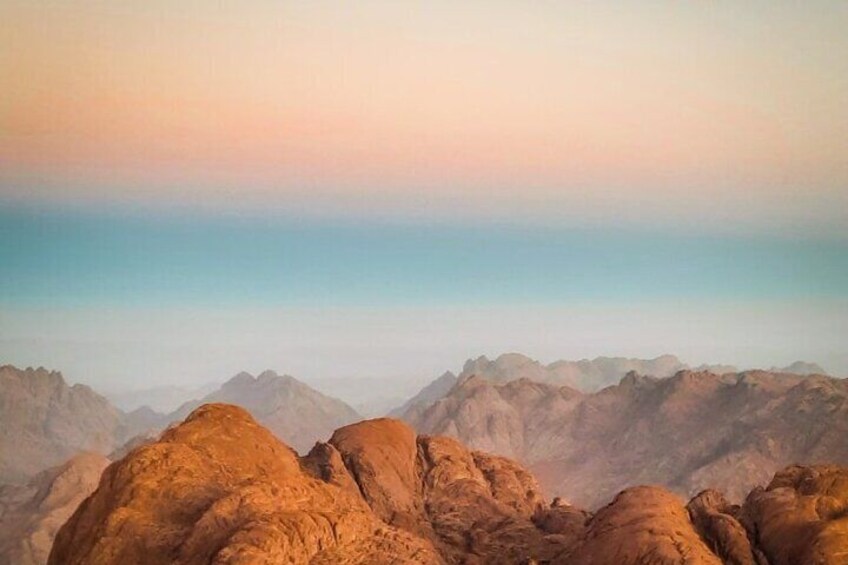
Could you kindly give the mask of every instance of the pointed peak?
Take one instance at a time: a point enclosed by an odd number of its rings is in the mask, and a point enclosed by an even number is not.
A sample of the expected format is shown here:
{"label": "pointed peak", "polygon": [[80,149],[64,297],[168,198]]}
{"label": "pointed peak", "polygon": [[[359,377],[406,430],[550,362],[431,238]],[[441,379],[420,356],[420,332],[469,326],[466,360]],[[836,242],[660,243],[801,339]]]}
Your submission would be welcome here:
{"label": "pointed peak", "polygon": [[247,372],[242,371],[224,383],[224,386],[240,385],[252,383],[256,380],[254,376]]}
{"label": "pointed peak", "polygon": [[257,380],[261,381],[270,380],[276,379],[281,377],[276,372],[270,369],[267,369],[258,375]]}

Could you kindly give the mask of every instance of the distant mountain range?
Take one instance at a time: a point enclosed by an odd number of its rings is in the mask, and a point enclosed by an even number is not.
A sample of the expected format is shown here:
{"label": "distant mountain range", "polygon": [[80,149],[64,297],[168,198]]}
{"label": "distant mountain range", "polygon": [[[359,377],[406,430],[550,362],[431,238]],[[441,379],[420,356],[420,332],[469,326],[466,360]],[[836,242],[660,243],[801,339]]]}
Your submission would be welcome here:
{"label": "distant mountain range", "polygon": [[193,409],[203,403],[221,401],[245,407],[276,434],[305,452],[317,441],[325,439],[336,428],[361,419],[358,413],[341,401],[325,396],[290,376],[281,376],[268,370],[257,377],[242,372],[202,398],[189,402],[168,414],[162,414],[145,407],[126,413],[115,408],[107,399],[82,384],[69,386],[59,372],[30,368],[23,370],[7,365],[0,368],[0,468],[0,483],[23,483],[44,469],[64,462],[79,452],[90,451],[106,455],[118,450],[135,436],[164,428],[172,422],[181,420]]}
{"label": "distant mountain range", "polygon": [[[537,382],[565,385],[584,392],[593,392],[616,383],[629,372],[661,378],[670,377],[680,371],[692,368],[672,355],[665,355],[652,359],[613,357],[600,357],[575,361],[561,360],[545,365],[520,353],[505,353],[491,361],[485,356],[467,360],[458,376],[448,372],[426,386],[417,394],[388,414],[398,418],[409,412],[425,408],[438,398],[445,395],[457,382],[473,375],[479,376],[493,383],[503,383],[524,378]],[[769,369],[773,372],[806,375],[814,374],[827,375],[825,371],[817,364],[798,361],[786,367]],[[735,366],[703,364],[693,369],[697,371],[707,371],[719,374],[740,372]]]}
{"label": "distant mountain range", "polygon": [[644,377],[631,372],[617,384],[594,393],[583,393],[573,388],[526,379],[494,382],[477,375],[462,377],[449,393],[424,409],[412,405],[404,416],[420,433],[442,434],[458,438],[471,447],[515,458],[532,468],[547,492],[584,506],[595,507],[629,484],[660,484],[687,496],[719,484],[733,501],[739,501],[754,485],[763,484],[781,467],[795,462],[848,464],[848,381],[822,376],[807,376],[759,371],[722,374],[684,370],[669,378]]}
{"label": "distant mountain range", "polygon": [[[466,561],[471,557],[493,560],[534,556],[587,564],[619,555],[648,556],[667,551],[700,556],[705,564],[719,558],[754,565],[759,552],[778,551],[785,540],[798,555],[813,555],[805,537],[768,540],[757,536],[775,525],[772,515],[793,516],[794,508],[784,508],[787,484],[808,494],[808,482],[829,473],[843,481],[844,469],[784,467],[793,463],[848,463],[848,381],[810,374],[821,368],[801,361],[779,371],[733,372],[727,365],[692,371],[671,355],[649,360],[614,358],[541,364],[520,354],[508,354],[491,361],[484,357],[468,361],[459,376],[446,372],[393,412],[410,422],[421,436],[393,420],[364,421],[349,405],[320,393],[292,377],[267,371],[257,376],[241,373],[205,395],[165,415],[145,407],[125,414],[85,385],[68,385],[59,372],[0,366],[0,485],[0,507],[0,562],[43,563],[54,534],[85,494],[94,490],[107,458],[127,459],[112,495],[133,498],[151,479],[162,488],[171,480],[199,481],[179,504],[209,495],[208,485],[235,491],[209,508],[207,533],[234,518],[227,509],[234,504],[262,525],[281,499],[294,504],[295,514],[280,515],[274,544],[288,537],[289,527],[306,528],[290,543],[309,554],[315,535],[327,549],[338,543],[345,552],[325,554],[330,563],[350,551],[360,559],[394,557],[410,562]],[[295,461],[301,470],[292,484],[269,482],[269,491],[290,493],[263,501],[264,476],[276,466],[268,457]],[[53,563],[80,562],[69,558],[100,543],[93,538],[62,542]],[[239,404],[272,433],[301,454],[269,445],[250,417],[218,403]],[[670,493],[658,488],[627,488],[637,484],[658,484],[689,498],[705,488],[721,487],[728,497],[709,491],[697,495],[685,509]],[[332,542],[299,517],[302,511],[333,523]],[[548,506],[532,476],[515,463],[483,452],[509,456],[528,466],[555,501]],[[617,373],[635,367],[665,376],[643,376],[632,370],[611,385],[594,390]],[[339,506],[329,500],[343,495],[311,482],[311,476],[348,493]],[[204,446],[221,449],[208,464],[201,462]],[[612,540],[603,533],[623,522],[629,524]],[[752,488],[768,483],[773,474],[776,494]],[[596,508],[612,499],[612,504],[594,515],[578,507]],[[348,546],[344,532],[353,532],[359,541]],[[247,476],[259,491],[241,489]],[[474,452],[449,439],[430,435],[457,437]],[[589,393],[561,382],[582,383]],[[743,508],[732,505],[749,496]],[[171,475],[156,478],[157,468]]]}
{"label": "distant mountain range", "polygon": [[392,410],[388,415],[399,418],[405,416],[411,419],[414,411],[420,411],[425,409],[433,403],[448,394],[459,378],[451,372],[447,371],[438,378],[427,385],[413,397],[399,407]]}

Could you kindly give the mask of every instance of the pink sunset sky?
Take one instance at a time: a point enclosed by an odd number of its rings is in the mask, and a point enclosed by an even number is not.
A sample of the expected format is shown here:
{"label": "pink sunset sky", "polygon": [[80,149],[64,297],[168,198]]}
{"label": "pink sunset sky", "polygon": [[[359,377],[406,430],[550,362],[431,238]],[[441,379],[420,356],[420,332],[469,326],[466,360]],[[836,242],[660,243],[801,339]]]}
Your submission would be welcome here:
{"label": "pink sunset sky", "polygon": [[728,222],[772,230],[794,229],[846,233],[848,200],[848,7],[842,3],[737,3],[379,2],[38,2],[11,0],[0,6],[0,71],[4,92],[0,102],[0,198],[15,202],[68,202],[270,208],[316,214],[375,214],[595,222]]}

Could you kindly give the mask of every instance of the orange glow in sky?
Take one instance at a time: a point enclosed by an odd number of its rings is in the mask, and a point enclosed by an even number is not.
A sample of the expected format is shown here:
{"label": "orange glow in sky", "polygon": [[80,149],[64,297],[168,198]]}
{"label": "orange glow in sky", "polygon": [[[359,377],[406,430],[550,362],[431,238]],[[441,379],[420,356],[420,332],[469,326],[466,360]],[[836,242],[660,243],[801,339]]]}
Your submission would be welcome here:
{"label": "orange glow in sky", "polygon": [[769,3],[743,6],[727,2],[693,5],[668,2],[580,4],[499,2],[364,2],[353,4],[322,2],[31,2],[11,0],[0,6],[0,83],[0,196],[11,198],[69,198],[165,200],[184,197],[215,200],[224,186],[262,202],[308,201],[307,207],[365,197],[389,209],[411,197],[426,204],[443,201],[529,214],[555,206],[580,209],[584,213],[650,201],[654,215],[680,213],[705,204],[731,216],[743,205],[779,219],[831,215],[825,220],[841,231],[846,222],[833,206],[848,203],[848,8],[842,3],[817,3],[816,8]]}

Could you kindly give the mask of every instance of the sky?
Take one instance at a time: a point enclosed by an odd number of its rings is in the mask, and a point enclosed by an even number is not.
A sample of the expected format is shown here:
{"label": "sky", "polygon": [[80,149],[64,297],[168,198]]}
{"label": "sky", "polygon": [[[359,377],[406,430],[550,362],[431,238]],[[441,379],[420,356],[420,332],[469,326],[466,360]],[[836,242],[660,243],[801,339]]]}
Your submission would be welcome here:
{"label": "sky", "polygon": [[239,371],[271,368],[309,379],[350,378],[420,379],[460,367],[465,358],[520,350],[544,361],[605,355],[652,356],[674,352],[690,363],[723,362],[745,367],[783,365],[798,359],[818,362],[834,374],[848,376],[848,49],[848,6],[842,2],[463,2],[218,2],[6,0],[0,11],[0,362],[58,368],[71,380],[117,389],[219,380]]}

